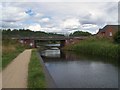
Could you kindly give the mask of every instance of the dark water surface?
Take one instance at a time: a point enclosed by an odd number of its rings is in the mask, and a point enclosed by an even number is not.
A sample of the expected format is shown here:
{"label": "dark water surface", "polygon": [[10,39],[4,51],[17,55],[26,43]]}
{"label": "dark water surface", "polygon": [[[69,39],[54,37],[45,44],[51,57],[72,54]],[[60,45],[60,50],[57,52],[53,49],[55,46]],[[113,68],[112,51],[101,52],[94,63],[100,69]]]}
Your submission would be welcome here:
{"label": "dark water surface", "polygon": [[118,86],[118,66],[113,63],[109,62],[109,60],[107,60],[96,58],[92,58],[78,54],[73,53],[69,52],[63,52],[56,48],[52,48],[52,49],[42,51],[41,54],[42,57],[47,68],[49,72],[56,84],[58,88],[117,88]]}

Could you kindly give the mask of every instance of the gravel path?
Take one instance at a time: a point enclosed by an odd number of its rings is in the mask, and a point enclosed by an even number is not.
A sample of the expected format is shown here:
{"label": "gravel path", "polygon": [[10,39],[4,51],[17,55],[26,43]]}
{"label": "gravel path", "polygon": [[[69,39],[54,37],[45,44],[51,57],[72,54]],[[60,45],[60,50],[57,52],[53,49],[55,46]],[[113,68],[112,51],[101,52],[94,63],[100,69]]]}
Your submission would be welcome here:
{"label": "gravel path", "polygon": [[33,50],[30,49],[28,49],[26,50],[19,55],[2,71],[2,88],[27,88],[27,82],[28,70],[28,66],[30,59],[31,55],[31,51]]}

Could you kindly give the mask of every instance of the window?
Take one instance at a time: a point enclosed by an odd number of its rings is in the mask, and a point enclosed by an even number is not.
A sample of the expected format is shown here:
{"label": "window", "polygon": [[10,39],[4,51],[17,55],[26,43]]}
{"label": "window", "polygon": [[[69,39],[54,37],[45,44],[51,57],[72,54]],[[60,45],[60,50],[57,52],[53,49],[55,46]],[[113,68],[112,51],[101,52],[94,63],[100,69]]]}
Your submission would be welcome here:
{"label": "window", "polygon": [[30,43],[31,48],[33,45],[33,43]]}
{"label": "window", "polygon": [[111,33],[110,31],[109,36],[112,36],[112,32]]}

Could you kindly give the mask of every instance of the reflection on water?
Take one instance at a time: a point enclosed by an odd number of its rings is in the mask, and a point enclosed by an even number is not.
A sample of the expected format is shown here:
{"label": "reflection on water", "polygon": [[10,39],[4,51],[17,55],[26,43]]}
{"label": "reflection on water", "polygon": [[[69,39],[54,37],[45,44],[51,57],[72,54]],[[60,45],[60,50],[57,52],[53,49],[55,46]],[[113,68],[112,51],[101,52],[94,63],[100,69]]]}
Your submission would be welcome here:
{"label": "reflection on water", "polygon": [[109,62],[102,62],[105,60],[95,59],[94,59],[87,57],[68,52],[63,52],[58,49],[48,49],[50,50],[45,50],[41,52],[41,55],[49,72],[54,80],[58,88],[117,88],[118,86],[118,70],[117,66],[116,66]]}
{"label": "reflection on water", "polygon": [[58,49],[54,49],[56,50],[52,49],[50,50],[45,50],[41,52],[41,55],[47,57],[53,57],[56,58],[54,57],[60,58],[60,50]]}
{"label": "reflection on water", "polygon": [[59,44],[47,44],[44,46],[56,46],[56,47],[61,45]]}

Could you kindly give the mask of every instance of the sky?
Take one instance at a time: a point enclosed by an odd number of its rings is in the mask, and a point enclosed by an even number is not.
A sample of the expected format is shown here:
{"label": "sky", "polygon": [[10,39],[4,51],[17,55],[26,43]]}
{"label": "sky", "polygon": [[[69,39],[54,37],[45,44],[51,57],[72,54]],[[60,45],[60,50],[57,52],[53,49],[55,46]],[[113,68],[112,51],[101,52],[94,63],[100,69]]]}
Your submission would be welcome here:
{"label": "sky", "polygon": [[35,31],[42,31],[47,32],[58,33],[67,34],[72,33],[79,30],[80,31],[87,31],[93,34],[97,33],[99,29],[104,27],[106,25],[117,25],[118,23],[118,2],[3,2],[1,3],[0,4],[0,10],[3,12],[0,12],[0,28],[5,29],[11,28],[12,29],[29,29]]}

